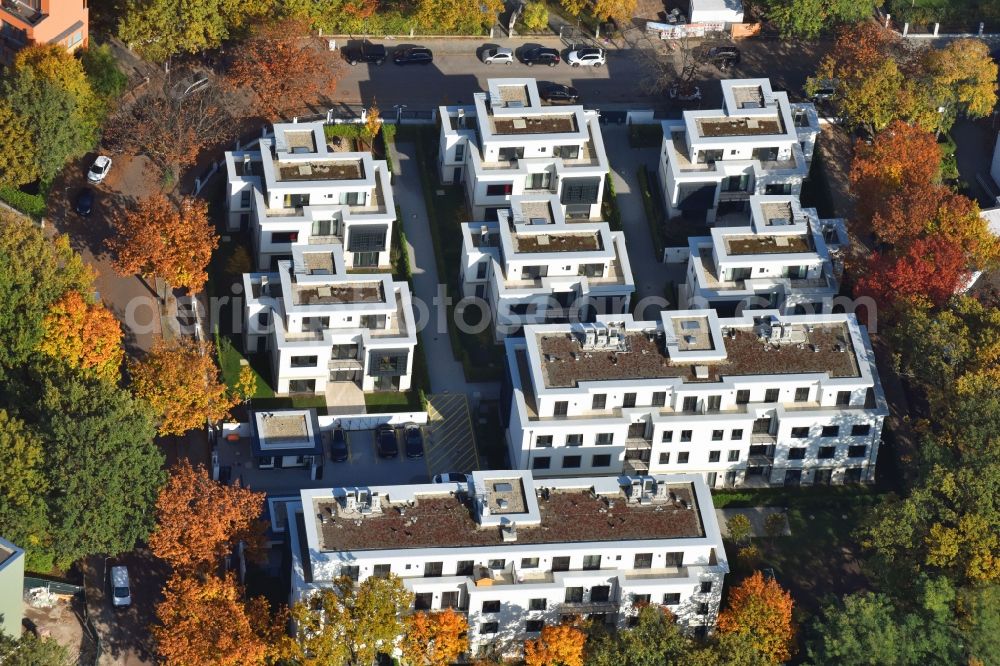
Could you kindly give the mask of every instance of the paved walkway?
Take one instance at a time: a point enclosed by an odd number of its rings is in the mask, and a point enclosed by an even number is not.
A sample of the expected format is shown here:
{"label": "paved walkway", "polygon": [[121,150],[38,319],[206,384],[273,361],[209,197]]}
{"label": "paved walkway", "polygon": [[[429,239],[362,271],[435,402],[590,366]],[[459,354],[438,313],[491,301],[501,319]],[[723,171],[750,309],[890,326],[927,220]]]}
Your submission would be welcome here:
{"label": "paved walkway", "polygon": [[[781,507],[754,507],[750,508],[717,509],[716,513],[722,536],[728,538],[728,530],[726,521],[736,515],[746,515],[750,521],[752,537],[764,537],[768,536],[765,526],[765,521],[768,516],[774,514],[785,515],[785,509]],[[786,516],[783,536],[791,536],[791,531]]]}
{"label": "paved walkway", "polygon": [[396,173],[393,188],[396,202],[401,212],[403,225],[409,245],[413,278],[414,306],[419,334],[419,342],[425,353],[431,381],[431,393],[460,393],[472,395],[478,393],[483,397],[499,397],[499,383],[471,384],[466,381],[463,369],[453,353],[447,328],[447,310],[443,302],[444,284],[437,274],[434,249],[416,158],[416,147],[413,143],[401,142],[396,145],[393,156]]}

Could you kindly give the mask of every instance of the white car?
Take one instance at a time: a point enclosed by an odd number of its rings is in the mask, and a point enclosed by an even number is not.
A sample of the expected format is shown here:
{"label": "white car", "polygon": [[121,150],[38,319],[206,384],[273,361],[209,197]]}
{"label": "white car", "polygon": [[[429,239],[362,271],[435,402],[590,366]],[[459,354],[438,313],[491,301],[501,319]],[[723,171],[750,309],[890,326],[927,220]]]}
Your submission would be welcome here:
{"label": "white car", "polygon": [[598,48],[583,48],[570,52],[567,59],[570,65],[574,67],[584,66],[599,67],[605,64],[606,57],[605,50]]}
{"label": "white car", "polygon": [[112,163],[111,157],[101,155],[97,157],[88,171],[87,177],[90,182],[99,183],[103,181],[110,170]]}
{"label": "white car", "polygon": [[127,567],[123,566],[113,566],[110,573],[111,597],[112,605],[116,608],[128,607],[131,603],[130,582]]}
{"label": "white car", "polygon": [[461,473],[444,473],[433,476],[432,482],[436,484],[445,483],[466,483],[470,481],[468,475]]}
{"label": "white car", "polygon": [[514,53],[512,49],[503,47],[494,47],[486,50],[483,54],[483,62],[488,65],[493,64],[500,64],[511,65],[514,60]]}

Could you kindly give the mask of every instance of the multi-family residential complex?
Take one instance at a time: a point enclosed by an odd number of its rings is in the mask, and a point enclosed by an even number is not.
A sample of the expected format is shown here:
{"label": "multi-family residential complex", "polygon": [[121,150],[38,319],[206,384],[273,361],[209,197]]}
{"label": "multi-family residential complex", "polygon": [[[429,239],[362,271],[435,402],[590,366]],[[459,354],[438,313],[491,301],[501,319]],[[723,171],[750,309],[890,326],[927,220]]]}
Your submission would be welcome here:
{"label": "multi-family residential complex", "polygon": [[663,311],[658,322],[636,322],[630,317],[599,317],[596,324],[526,326],[524,339],[506,340],[509,382],[504,394],[511,461],[518,467],[546,475],[692,472],[703,475],[709,486],[821,484],[874,481],[874,468],[886,406],[866,329],[850,314],[781,315],[777,310],[752,311],[740,317],[720,318],[714,310]]}
{"label": "multi-family residential complex", "polygon": [[669,215],[711,221],[729,212],[743,212],[751,194],[799,194],[803,179],[807,176],[819,128],[815,106],[807,103],[790,103],[786,92],[774,92],[768,79],[722,80],[723,109],[685,111],[681,120],[662,122],[664,137],[660,157],[659,178]]}
{"label": "multi-family residential complex", "polygon": [[463,244],[460,271],[465,296],[486,299],[492,313],[497,341],[509,334],[518,334],[526,323],[591,321],[595,314],[620,314],[627,311],[630,296],[635,291],[623,233],[611,231],[607,222],[567,222],[556,194],[536,193],[510,196],[510,208],[500,210],[496,222],[475,222],[462,225]]}
{"label": "multi-family residential complex", "polygon": [[839,277],[844,267],[838,253],[849,242],[844,221],[840,219],[820,220],[814,208],[801,208],[798,197],[793,195],[766,195],[749,197],[749,223],[736,226],[716,226],[710,230],[711,236],[689,238],[689,257],[685,284],[680,287],[679,302],[690,308],[715,309],[721,317],[734,315],[742,307],[753,309],[778,309],[785,313],[830,312],[839,288]]}
{"label": "multi-family residential complex", "polygon": [[348,139],[337,137],[326,138],[322,122],[294,124],[274,124],[273,137],[260,139],[258,150],[226,152],[228,180],[227,203],[229,230],[249,230],[253,242],[256,265],[263,270],[274,270],[279,260],[292,260],[292,248],[318,244],[337,244],[341,246],[346,268],[388,268],[395,209],[386,162],[373,160],[370,153],[353,151]]}
{"label": "multi-family residential complex", "polygon": [[72,51],[86,46],[88,39],[88,11],[87,0],[3,0],[0,4],[0,64],[11,64],[17,51],[30,44],[58,43]]}
{"label": "multi-family residential complex", "polygon": [[543,106],[535,79],[527,78],[490,79],[487,93],[475,93],[473,106],[440,106],[441,131],[439,151],[439,176],[443,183],[464,183],[472,219],[496,220],[500,211],[508,209],[512,195],[547,193],[555,194],[567,218],[600,219],[605,177],[609,168],[599,126],[598,113],[579,106]]}
{"label": "multi-family residential complex", "polygon": [[244,274],[245,305],[244,314],[245,348],[249,353],[268,351],[276,393],[324,393],[336,382],[352,382],[364,391],[407,390],[410,386],[414,350],[417,340],[409,287],[406,282],[395,282],[389,274],[349,273],[345,267],[343,248],[339,244],[292,246],[292,260],[277,261],[277,272]]}
{"label": "multi-family residential complex", "polygon": [[10,638],[19,638],[22,634],[22,619],[24,615],[24,582],[25,550],[0,537],[0,638],[4,635]]}
{"label": "multi-family residential complex", "polygon": [[468,615],[471,653],[491,644],[509,645],[537,635],[545,624],[555,624],[568,617],[590,617],[621,628],[628,625],[642,604],[663,604],[676,614],[681,625],[693,630],[714,625],[728,564],[709,492],[701,476],[688,475],[546,479],[533,478],[530,471],[472,472],[466,482],[301,490],[301,503],[289,505],[288,514],[292,559],[292,603],[332,583],[340,575],[360,582],[372,576],[398,575],[414,596],[416,610],[456,609]]}

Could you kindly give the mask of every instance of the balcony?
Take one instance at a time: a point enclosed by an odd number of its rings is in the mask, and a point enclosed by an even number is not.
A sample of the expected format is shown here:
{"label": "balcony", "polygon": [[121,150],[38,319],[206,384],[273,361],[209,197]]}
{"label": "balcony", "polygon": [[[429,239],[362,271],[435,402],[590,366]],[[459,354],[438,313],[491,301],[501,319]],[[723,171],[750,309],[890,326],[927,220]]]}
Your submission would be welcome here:
{"label": "balcony", "polygon": [[[650,450],[652,447],[652,442],[650,439],[642,438],[630,437],[626,439],[626,449],[629,450],[635,449],[642,450]],[[628,459],[628,454],[626,454],[626,459]]]}
{"label": "balcony", "polygon": [[346,358],[344,359],[333,359],[328,362],[328,370],[363,370],[363,364],[360,360],[351,358]]}
{"label": "balcony", "polygon": [[752,467],[767,466],[773,465],[774,461],[774,455],[773,454],[753,454],[748,456],[747,464]]}
{"label": "balcony", "polygon": [[678,567],[666,567],[651,569],[634,569],[626,571],[625,576],[625,581],[635,580],[637,581],[642,580],[668,578],[687,578],[691,576],[688,568],[684,566]]}
{"label": "balcony", "polygon": [[649,472],[649,464],[648,460],[644,460],[626,457],[624,464],[624,472],[632,474],[645,474]]}
{"label": "balcony", "polygon": [[45,16],[39,9],[35,9],[27,3],[17,0],[2,0],[2,9],[8,14],[28,24],[33,26],[40,22]]}
{"label": "balcony", "polygon": [[719,193],[719,202],[748,201],[751,193],[747,191],[735,190],[737,191],[723,191]]}
{"label": "balcony", "polygon": [[619,609],[619,603],[606,600],[605,602],[565,602],[556,605],[556,609],[559,614],[567,614],[578,615],[596,613],[617,613]]}
{"label": "balcony", "polygon": [[752,433],[751,438],[751,442],[755,444],[775,444],[777,440],[776,435],[768,433]]}

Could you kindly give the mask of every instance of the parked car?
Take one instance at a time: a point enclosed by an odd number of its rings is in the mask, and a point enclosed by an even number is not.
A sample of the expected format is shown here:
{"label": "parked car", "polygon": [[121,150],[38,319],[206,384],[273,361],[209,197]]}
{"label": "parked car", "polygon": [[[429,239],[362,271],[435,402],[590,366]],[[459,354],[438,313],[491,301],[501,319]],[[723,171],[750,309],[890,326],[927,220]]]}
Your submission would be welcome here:
{"label": "parked car", "polygon": [[346,61],[352,66],[361,63],[374,63],[381,66],[387,58],[387,51],[385,46],[381,44],[375,44],[365,40],[360,44],[343,49],[343,55]]}
{"label": "parked car", "polygon": [[731,67],[739,64],[741,57],[739,49],[734,46],[717,46],[709,48],[705,51],[704,56],[705,61],[713,64],[722,71],[726,71]]}
{"label": "parked car", "polygon": [[514,60],[514,54],[512,49],[504,47],[494,47],[485,50],[482,55],[482,60],[486,65],[495,64],[500,64],[511,65]]}
{"label": "parked car", "polygon": [[423,47],[398,48],[394,53],[393,59],[396,65],[408,65],[413,64],[428,65],[433,62],[433,55],[430,49]]}
{"label": "parked car", "polygon": [[567,59],[570,65],[574,67],[584,66],[599,67],[604,66],[606,59],[606,55],[604,49],[588,47],[570,52]]}
{"label": "parked car", "polygon": [[384,458],[393,458],[397,457],[399,450],[397,438],[395,430],[391,425],[383,424],[378,427],[376,435],[377,456]]}
{"label": "parked car", "polygon": [[110,157],[101,155],[97,157],[91,166],[87,174],[89,182],[99,183],[103,181],[108,173],[112,165],[112,161]]}
{"label": "parked car", "polygon": [[343,462],[348,460],[349,456],[349,451],[346,434],[343,428],[337,427],[332,434],[330,449],[330,457],[333,462]]}
{"label": "parked car", "polygon": [[558,50],[553,48],[538,47],[526,50],[522,52],[521,57],[522,62],[529,67],[538,64],[553,67],[559,64],[562,59]]}
{"label": "parked car", "polygon": [[687,102],[701,100],[702,96],[699,87],[695,85],[675,83],[668,88],[668,94],[670,99],[682,102]]}
{"label": "parked car", "polygon": [[824,80],[817,82],[817,86],[809,98],[815,102],[832,99],[836,92],[836,82],[833,80]]}
{"label": "parked car", "polygon": [[469,479],[467,474],[460,473],[444,473],[433,476],[432,482],[437,484],[444,483],[467,483]]}
{"label": "parked car", "polygon": [[541,87],[540,96],[543,100],[552,103],[559,103],[576,104],[580,96],[574,87],[552,83]]}
{"label": "parked car", "polygon": [[424,454],[423,434],[421,428],[417,425],[412,423],[406,425],[404,429],[404,435],[405,453],[408,458],[422,458]]}
{"label": "parked car", "polygon": [[119,565],[111,567],[110,576],[111,596],[112,606],[115,608],[124,608],[131,604],[131,597],[129,576],[128,571],[126,566]]}
{"label": "parked car", "polygon": [[92,212],[95,197],[93,188],[85,187],[80,190],[75,201],[75,209],[78,214],[82,216],[89,216]]}

